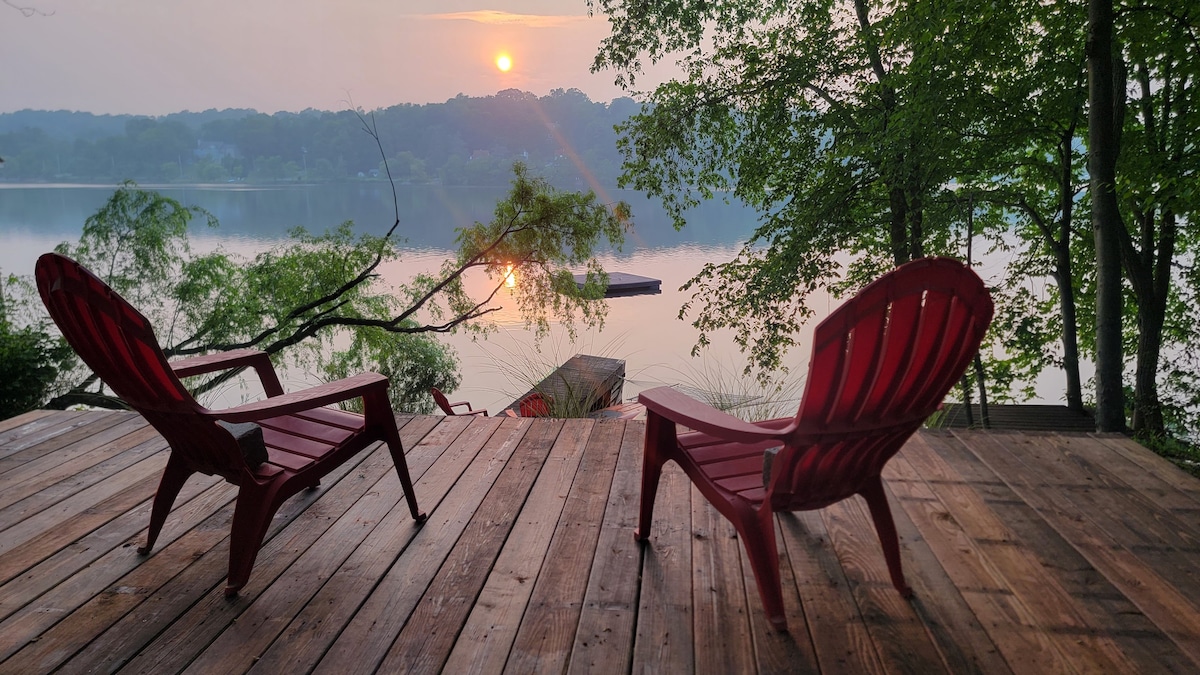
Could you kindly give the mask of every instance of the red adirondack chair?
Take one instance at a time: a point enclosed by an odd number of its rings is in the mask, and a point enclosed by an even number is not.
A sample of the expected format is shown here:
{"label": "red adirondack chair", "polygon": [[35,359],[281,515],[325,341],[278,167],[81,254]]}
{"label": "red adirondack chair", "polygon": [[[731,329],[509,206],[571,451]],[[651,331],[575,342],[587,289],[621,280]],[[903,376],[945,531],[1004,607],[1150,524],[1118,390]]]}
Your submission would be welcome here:
{"label": "red adirondack chair", "polygon": [[[993,303],[978,275],[957,261],[931,257],[905,264],[867,286],[817,326],[804,397],[796,416],[757,423],[746,423],[665,386],[640,393],[639,400],[648,410],[637,540],[648,539],[656,490],[664,462],[677,461],[705,497],[736,527],[746,548],[768,619],[776,629],[786,631],[774,521],[775,512],[819,509],[856,494],[863,495],[873,518],[894,587],[906,598],[912,595],[902,573],[898,539],[880,476],[884,465],[938,407],[975,355],[992,318]],[[676,424],[691,430],[678,433]]]}
{"label": "red adirondack chair", "polygon": [[[488,414],[486,409],[473,409],[470,403],[466,401],[450,402],[444,394],[437,388],[430,388],[430,392],[435,402],[446,416],[464,415],[481,415],[486,417]],[[467,409],[462,412],[457,412],[453,409],[457,407],[464,407]]]}
{"label": "red adirondack chair", "polygon": [[[148,555],[182,486],[193,472],[220,476],[239,487],[232,525],[226,596],[234,596],[247,581],[272,517],[284,500],[305,489],[316,487],[323,476],[377,440],[387,442],[412,515],[418,524],[427,518],[417,505],[400,438],[386,392],[389,383],[383,375],[367,373],[285,395],[267,354],[249,348],[167,362],[148,321],[107,285],[71,259],[49,252],[37,261],[35,273],[40,295],[54,321],[80,357],[121,399],[144,416],[167,441],[172,450],[153,503],[146,545],[137,551]],[[210,410],[198,404],[180,382],[181,377],[245,367],[254,368],[269,398],[223,410]],[[322,407],[356,397],[364,399],[365,416]]]}

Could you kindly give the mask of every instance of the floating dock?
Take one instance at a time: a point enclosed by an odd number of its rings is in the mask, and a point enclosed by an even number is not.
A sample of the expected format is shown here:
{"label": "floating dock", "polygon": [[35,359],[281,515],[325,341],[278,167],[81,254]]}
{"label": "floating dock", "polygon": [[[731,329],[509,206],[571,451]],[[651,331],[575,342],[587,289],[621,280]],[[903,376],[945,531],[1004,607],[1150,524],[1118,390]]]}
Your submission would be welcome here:
{"label": "floating dock", "polygon": [[[609,282],[604,297],[608,298],[661,293],[661,280],[622,272],[608,272]],[[586,274],[575,274],[574,278],[577,285],[582,288],[586,280]]]}

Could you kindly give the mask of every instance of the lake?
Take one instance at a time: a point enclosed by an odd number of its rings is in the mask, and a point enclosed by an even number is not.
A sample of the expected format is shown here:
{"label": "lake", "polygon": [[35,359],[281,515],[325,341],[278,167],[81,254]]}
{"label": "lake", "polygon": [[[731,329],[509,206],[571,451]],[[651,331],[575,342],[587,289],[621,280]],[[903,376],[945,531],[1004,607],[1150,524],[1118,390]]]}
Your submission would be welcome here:
{"label": "lake", "polygon": [[[496,412],[576,352],[626,359],[625,398],[659,384],[682,384],[699,388],[754,389],[739,375],[744,362],[728,335],[717,335],[711,348],[695,359],[689,355],[697,334],[688,322],[675,318],[687,297],[677,289],[706,263],[730,260],[755,227],[755,214],[744,206],[713,202],[694,210],[684,231],[675,232],[661,207],[634,192],[614,190],[600,196],[603,201],[625,200],[632,206],[634,226],[622,251],[602,255],[604,269],[661,278],[662,294],[610,299],[606,325],[599,331],[581,331],[573,345],[559,328],[535,351],[533,337],[509,308],[492,316],[499,329],[484,340],[461,334],[443,337],[458,353],[463,384],[449,396]],[[193,246],[200,251],[221,246],[248,256],[284,238],[289,229],[300,225],[317,232],[352,219],[360,231],[382,235],[396,219],[392,193],[385,182],[301,186],[142,186],[211,211],[222,223],[216,231],[197,223],[192,233]],[[46,185],[20,186],[0,184],[0,272],[30,275],[37,256],[61,242],[77,240],[84,220],[104,203],[114,188],[107,186]],[[382,271],[389,282],[400,283],[415,273],[434,270],[451,254],[456,228],[488,219],[506,189],[399,186],[400,234],[404,239],[402,259]],[[793,386],[803,373],[809,347],[804,343],[790,354]],[[236,403],[245,394],[227,390],[205,402],[214,407]],[[316,382],[308,373],[286,373],[285,389]],[[794,386],[779,397],[787,408],[798,403],[799,389]],[[829,312],[829,300],[822,299],[818,315]]]}

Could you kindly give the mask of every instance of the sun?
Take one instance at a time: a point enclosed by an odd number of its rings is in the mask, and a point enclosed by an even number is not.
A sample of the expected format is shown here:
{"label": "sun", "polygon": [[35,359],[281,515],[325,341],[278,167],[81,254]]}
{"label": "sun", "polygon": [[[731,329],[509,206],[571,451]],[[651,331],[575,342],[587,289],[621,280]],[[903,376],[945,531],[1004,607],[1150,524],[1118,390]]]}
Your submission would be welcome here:
{"label": "sun", "polygon": [[513,63],[511,58],[506,54],[501,54],[497,56],[495,63],[498,69],[503,72],[508,72],[512,67]]}

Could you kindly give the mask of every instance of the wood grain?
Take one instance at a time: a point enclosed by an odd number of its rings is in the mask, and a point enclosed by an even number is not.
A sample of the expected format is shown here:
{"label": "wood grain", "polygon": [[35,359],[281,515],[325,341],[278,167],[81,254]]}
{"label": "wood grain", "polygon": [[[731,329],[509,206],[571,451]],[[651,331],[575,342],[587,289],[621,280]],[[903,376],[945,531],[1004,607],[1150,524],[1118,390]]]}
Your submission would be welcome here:
{"label": "wood grain", "polygon": [[620,420],[568,421],[398,415],[419,503],[431,520],[414,528],[387,451],[376,445],[280,508],[247,588],[232,602],[222,592],[235,487],[213,477],[194,476],[185,486],[150,556],[137,556],[166,447],[144,422],[128,413],[49,413],[0,423],[0,524],[0,674],[114,672],[496,672],[981,673],[1194,672],[1200,670],[1200,482],[1122,436],[1088,434],[922,430],[884,469],[912,600],[902,600],[892,587],[869,513],[857,497],[819,511],[776,516],[788,634],[770,630],[742,543],[673,464],[665,468],[649,543],[640,547],[632,537],[638,509],[644,422]]}

